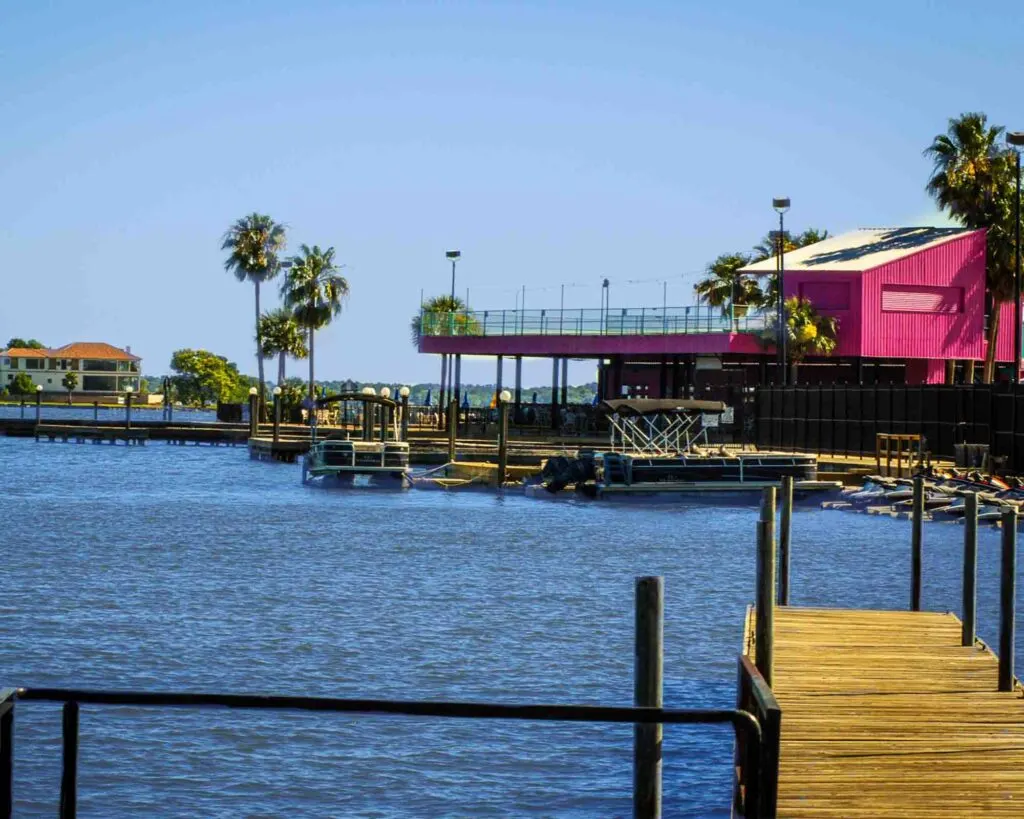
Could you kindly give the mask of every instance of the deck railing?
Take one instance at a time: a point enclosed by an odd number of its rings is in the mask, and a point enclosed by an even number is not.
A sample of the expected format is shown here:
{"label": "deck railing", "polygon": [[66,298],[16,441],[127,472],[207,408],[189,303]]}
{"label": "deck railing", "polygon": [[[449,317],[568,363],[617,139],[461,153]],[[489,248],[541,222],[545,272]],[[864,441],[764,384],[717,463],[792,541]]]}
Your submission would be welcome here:
{"label": "deck railing", "polygon": [[468,336],[559,335],[582,336],[609,335],[613,336],[721,333],[745,333],[760,334],[769,326],[770,315],[758,311],[723,313],[721,308],[697,305],[688,307],[554,310],[511,310],[440,312],[422,311],[420,317],[420,333],[424,336]]}
{"label": "deck railing", "polygon": [[766,752],[760,724],[750,712],[743,710],[678,709],[569,705],[500,704],[465,702],[396,701],[389,700],[167,692],[124,692],[44,688],[23,688],[0,690],[0,819],[10,819],[13,800],[13,733],[16,701],[40,701],[62,703],[62,767],[58,815],[63,819],[75,819],[77,808],[77,779],[80,707],[84,706],[181,707],[215,707],[253,710],[310,711],[357,714],[385,714],[440,718],[485,719],[634,724],[731,724],[735,730],[737,747],[744,750],[736,771],[736,816],[757,817],[774,814],[774,807],[763,802],[764,795],[773,791],[763,779],[762,761]]}

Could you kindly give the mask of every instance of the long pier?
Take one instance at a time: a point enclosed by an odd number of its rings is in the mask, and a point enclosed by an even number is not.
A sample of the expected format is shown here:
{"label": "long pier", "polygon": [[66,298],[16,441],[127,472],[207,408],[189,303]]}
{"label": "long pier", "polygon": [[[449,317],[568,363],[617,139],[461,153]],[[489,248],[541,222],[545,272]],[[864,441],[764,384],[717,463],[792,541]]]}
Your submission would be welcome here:
{"label": "long pier", "polygon": [[[999,656],[975,636],[977,531],[977,504],[971,504],[965,529],[963,620],[951,613],[920,611],[920,561],[912,559],[911,611],[888,611],[793,607],[788,604],[789,533],[782,529],[778,546],[781,584],[775,584],[774,491],[766,490],[758,532],[758,606],[749,608],[744,629],[744,666],[762,687],[760,719],[765,720],[765,700],[775,741],[766,764],[777,772],[769,800],[779,817],[942,819],[956,817],[1024,815],[1024,691],[1012,672],[1015,610],[1016,512],[1008,512],[1003,522]],[[741,678],[740,707],[751,706],[750,685]],[[920,539],[914,536],[912,550],[920,550]]]}

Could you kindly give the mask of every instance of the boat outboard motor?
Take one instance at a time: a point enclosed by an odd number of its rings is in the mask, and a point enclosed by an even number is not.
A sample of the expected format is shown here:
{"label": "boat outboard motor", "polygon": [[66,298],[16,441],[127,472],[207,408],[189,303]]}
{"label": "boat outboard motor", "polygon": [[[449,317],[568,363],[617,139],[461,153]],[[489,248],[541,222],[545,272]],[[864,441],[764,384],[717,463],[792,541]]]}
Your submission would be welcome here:
{"label": "boat outboard motor", "polygon": [[560,491],[570,484],[581,484],[594,477],[594,468],[593,459],[571,458],[564,456],[555,456],[546,461],[541,473],[545,488],[550,492],[554,493]]}

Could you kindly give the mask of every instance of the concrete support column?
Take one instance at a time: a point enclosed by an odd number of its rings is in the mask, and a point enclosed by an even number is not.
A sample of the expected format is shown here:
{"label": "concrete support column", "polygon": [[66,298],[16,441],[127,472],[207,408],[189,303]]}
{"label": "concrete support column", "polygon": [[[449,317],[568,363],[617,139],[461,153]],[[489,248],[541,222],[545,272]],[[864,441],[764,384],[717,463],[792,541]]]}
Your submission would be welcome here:
{"label": "concrete support column", "polygon": [[522,402],[522,356],[515,356],[515,363],[514,399],[513,416],[516,423],[521,423],[522,412],[521,408]]}
{"label": "concrete support column", "polygon": [[495,395],[497,401],[497,396],[500,396],[503,386],[503,356],[498,355],[496,359],[496,384]]}
{"label": "concrete support column", "polygon": [[551,419],[550,426],[552,430],[556,430],[560,428],[559,400],[559,368],[560,362],[558,357],[554,357],[552,360],[553,367],[551,401],[550,405],[551,411]]}
{"label": "concrete support column", "polygon": [[561,360],[561,406],[565,407],[568,403],[568,390],[567,377],[568,359],[564,357]]}

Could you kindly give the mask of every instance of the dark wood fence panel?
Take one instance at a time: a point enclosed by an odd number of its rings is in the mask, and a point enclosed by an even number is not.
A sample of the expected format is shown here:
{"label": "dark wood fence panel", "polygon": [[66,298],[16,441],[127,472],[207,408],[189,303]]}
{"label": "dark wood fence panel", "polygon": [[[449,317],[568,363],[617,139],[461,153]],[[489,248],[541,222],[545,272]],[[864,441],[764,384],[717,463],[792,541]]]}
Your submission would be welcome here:
{"label": "dark wood fence panel", "polygon": [[1006,384],[962,386],[924,385],[917,386],[895,385],[860,386],[835,384],[786,387],[757,387],[754,400],[756,442],[759,447],[833,454],[870,455],[874,453],[876,433],[920,434],[925,437],[927,449],[935,456],[953,458],[957,443],[988,444],[992,456],[1005,458],[1008,468],[1024,467],[1024,388]]}

